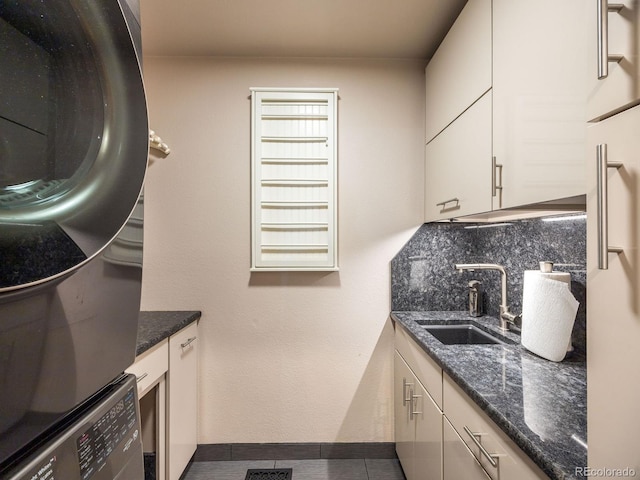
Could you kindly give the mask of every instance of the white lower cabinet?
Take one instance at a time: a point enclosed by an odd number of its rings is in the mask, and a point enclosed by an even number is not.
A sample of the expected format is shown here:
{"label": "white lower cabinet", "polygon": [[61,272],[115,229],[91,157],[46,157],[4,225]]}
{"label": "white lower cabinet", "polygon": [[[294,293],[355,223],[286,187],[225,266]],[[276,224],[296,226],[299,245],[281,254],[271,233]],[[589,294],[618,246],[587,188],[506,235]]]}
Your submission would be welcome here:
{"label": "white lower cabinet", "polygon": [[443,423],[443,468],[445,480],[457,480],[461,479],[470,480],[489,480],[490,478],[475,457],[445,416]]}
{"label": "white lower cabinet", "polygon": [[[429,479],[458,480],[462,479],[521,480],[547,479],[548,477],[462,390],[419,346],[400,326],[396,325],[394,369],[394,388],[396,451],[407,480],[425,480]],[[429,384],[429,390],[425,389],[424,384]]]}
{"label": "white lower cabinet", "polygon": [[407,480],[438,480],[442,478],[442,413],[429,394],[399,353],[396,350],[394,363],[395,385],[396,451],[402,465]]}
{"label": "white lower cabinet", "polygon": [[415,449],[415,466],[416,478],[421,480],[442,479],[442,413],[424,387],[418,381],[412,396],[413,405],[411,406],[416,424]]}
{"label": "white lower cabinet", "polygon": [[492,480],[524,480],[545,479],[549,478],[536,464],[510,439],[506,435],[462,390],[448,375],[443,374],[443,401],[445,405],[445,415],[476,460],[483,468]]}
{"label": "white lower cabinet", "polygon": [[169,414],[167,433],[168,453],[167,459],[169,476],[169,480],[178,480],[196,450],[197,442],[197,323],[193,323],[169,338],[168,406]]}
{"label": "white lower cabinet", "polygon": [[415,383],[415,377],[398,352],[396,350],[394,358],[394,402],[395,424],[395,436],[396,452],[405,473],[407,480],[413,480],[414,476],[414,467],[415,423],[410,419],[407,394],[408,384]]}
{"label": "white lower cabinet", "polygon": [[140,405],[144,452],[156,452],[156,479],[161,480],[178,480],[182,474],[197,446],[196,432],[197,426],[197,322],[194,322],[162,341],[137,357],[135,363],[125,371],[136,375]]}
{"label": "white lower cabinet", "polygon": [[155,452],[156,464],[156,480],[165,480],[166,476],[164,467],[166,459],[166,445],[165,438],[167,413],[166,406],[166,374],[168,370],[168,340],[165,339],[138,356],[135,361],[126,371],[136,376],[140,410],[143,447],[145,453]]}

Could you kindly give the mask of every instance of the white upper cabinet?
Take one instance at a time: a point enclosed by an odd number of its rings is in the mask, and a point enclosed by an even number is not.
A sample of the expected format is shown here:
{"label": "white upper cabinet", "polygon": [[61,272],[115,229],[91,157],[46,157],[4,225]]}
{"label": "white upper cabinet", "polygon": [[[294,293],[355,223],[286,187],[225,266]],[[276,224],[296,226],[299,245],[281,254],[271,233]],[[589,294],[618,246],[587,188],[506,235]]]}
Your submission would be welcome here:
{"label": "white upper cabinet", "polygon": [[[425,202],[425,221],[440,220],[580,196],[586,193],[584,146],[586,141],[585,125],[587,88],[587,46],[584,38],[589,2],[582,0],[537,0],[470,0],[450,31],[426,69],[426,122],[427,128]],[[473,113],[486,98],[490,102],[482,115]]]}
{"label": "white upper cabinet", "polygon": [[487,91],[491,88],[491,0],[469,0],[426,68],[426,108],[428,113],[426,119],[426,142],[428,142],[440,132]]}
{"label": "white upper cabinet", "polygon": [[[638,56],[640,51],[640,36],[638,32],[640,25],[640,9],[636,0],[623,0],[608,7],[606,0],[590,0],[589,5],[588,34],[587,41],[589,46],[588,65],[588,103],[587,120],[600,120],[640,101],[640,65]],[[600,29],[599,26],[608,28]]]}
{"label": "white upper cabinet", "polygon": [[489,91],[460,116],[457,120],[427,144],[425,151],[425,215],[426,221],[431,221],[472,214],[491,210],[491,178],[490,174],[491,156],[491,92]]}
{"label": "white upper cabinet", "polygon": [[589,3],[584,0],[538,0],[534,2],[522,0],[493,0],[493,154],[502,170],[497,172],[502,188],[493,199],[493,209],[509,208],[585,194],[586,188],[584,150],[586,131],[584,121],[586,109],[586,87],[585,72],[587,68],[586,48],[584,44],[584,31]]}

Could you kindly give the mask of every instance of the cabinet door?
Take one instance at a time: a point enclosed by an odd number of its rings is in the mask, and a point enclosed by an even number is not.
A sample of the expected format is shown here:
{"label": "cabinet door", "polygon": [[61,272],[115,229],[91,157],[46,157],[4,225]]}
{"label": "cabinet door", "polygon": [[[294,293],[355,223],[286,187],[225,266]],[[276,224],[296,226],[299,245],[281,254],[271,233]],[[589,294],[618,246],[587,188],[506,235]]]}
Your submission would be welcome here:
{"label": "cabinet door", "polygon": [[396,453],[404,471],[407,480],[415,480],[414,471],[414,466],[415,462],[414,457],[415,424],[409,417],[409,387],[415,387],[416,381],[414,375],[398,352],[396,350],[394,360],[394,393],[395,432]]}
{"label": "cabinet door", "polygon": [[443,373],[441,368],[433,359],[429,357],[401,325],[396,324],[395,338],[394,341],[396,350],[410,367],[421,383],[428,391],[430,396],[439,408],[442,409],[442,389]]}
{"label": "cabinet door", "polygon": [[497,164],[502,165],[502,190],[494,198],[493,209],[514,207],[586,194],[584,149],[586,138],[585,116],[586,112],[586,91],[587,47],[584,41],[584,27],[591,2],[583,0],[567,0],[560,2],[553,0],[493,0],[493,151]]}
{"label": "cabinet door", "polygon": [[[640,272],[638,247],[640,240],[640,156],[640,107],[636,107],[588,127],[589,182],[587,236],[587,257],[588,279],[587,300],[589,321],[587,326],[588,352],[587,364],[588,380],[588,466],[595,468],[632,468],[640,472],[640,459],[637,435],[640,430],[640,416],[637,409],[640,404],[640,385],[637,380],[640,360]],[[622,162],[622,168],[608,168],[606,181],[608,186],[608,244],[623,249],[620,255],[608,254],[608,270],[598,269],[598,249],[596,167],[596,147],[601,144],[607,145],[608,162]]]}
{"label": "cabinet door", "polygon": [[469,0],[426,68],[426,141],[427,143],[486,92],[491,88],[491,0]]}
{"label": "cabinet door", "polygon": [[478,405],[465,394],[462,390],[446,373],[443,378],[443,400],[445,407],[445,415],[460,437],[492,480],[538,480],[549,478],[542,471],[482,410]]}
{"label": "cabinet door", "polygon": [[414,389],[413,408],[416,429],[415,446],[415,468],[416,478],[420,480],[440,480],[442,476],[442,413],[425,388],[417,381]]}
{"label": "cabinet door", "polygon": [[490,478],[482,467],[451,425],[448,420],[444,416],[443,425],[443,476],[444,480],[458,480],[462,479],[469,480],[490,480]]}
{"label": "cabinet door", "polygon": [[426,146],[425,153],[425,222],[491,211],[491,92],[489,91]]}
{"label": "cabinet door", "polygon": [[638,56],[640,49],[640,36],[638,32],[640,25],[640,9],[637,1],[631,0],[616,1],[616,5],[623,5],[622,9],[609,12],[606,16],[608,23],[608,54],[613,55],[622,55],[623,59],[618,62],[607,62],[608,68],[608,76],[598,80],[598,36],[597,1],[589,2],[588,38],[589,52],[588,58],[589,62],[587,74],[588,82],[588,107],[587,118],[593,120],[608,116],[624,107],[640,100],[640,65]]}
{"label": "cabinet door", "polygon": [[178,480],[196,449],[197,443],[197,334],[197,323],[194,322],[169,338],[168,405],[168,421],[167,440],[168,444],[167,467],[169,480]]}

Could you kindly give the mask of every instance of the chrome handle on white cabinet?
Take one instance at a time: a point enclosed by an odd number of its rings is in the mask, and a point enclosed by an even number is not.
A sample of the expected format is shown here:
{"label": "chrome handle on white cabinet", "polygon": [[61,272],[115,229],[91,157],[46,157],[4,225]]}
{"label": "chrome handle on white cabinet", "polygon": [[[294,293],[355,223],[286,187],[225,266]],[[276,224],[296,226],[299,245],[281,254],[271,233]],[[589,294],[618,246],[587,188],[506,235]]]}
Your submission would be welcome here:
{"label": "chrome handle on white cabinet", "polygon": [[484,447],[478,439],[479,435],[478,433],[474,433],[465,425],[463,428],[477,447],[478,447],[483,456],[488,460],[492,467],[497,468],[498,466],[499,456],[495,454],[490,454]]}
{"label": "chrome handle on white cabinet", "polygon": [[[503,188],[502,183],[502,170],[503,166],[502,164],[498,164],[495,155],[492,158],[492,173],[491,177],[492,185],[492,197],[497,196],[497,192]],[[498,181],[498,170],[500,171],[499,182]]]}
{"label": "chrome handle on white cabinet", "polygon": [[197,338],[196,336],[195,336],[188,339],[183,343],[180,345],[182,349],[186,348],[192,344]]}
{"label": "chrome handle on white cabinet", "polygon": [[414,400],[415,400],[422,397],[422,395],[415,395],[413,389],[414,388],[410,388],[410,399],[409,416],[410,420],[413,420],[414,416],[422,414],[422,412],[420,411],[415,411],[414,408]]}
{"label": "chrome handle on white cabinet", "polygon": [[596,148],[597,172],[597,235],[598,257],[598,269],[603,270],[608,270],[608,253],[621,253],[623,248],[615,247],[608,246],[608,186],[607,173],[609,168],[620,168],[623,163],[609,163],[607,157],[607,144],[598,144]]}
{"label": "chrome handle on white cabinet", "polygon": [[408,397],[407,395],[407,387],[409,387],[413,386],[413,383],[411,383],[407,382],[406,378],[403,378],[403,406],[407,406],[406,405],[411,399],[411,389],[409,395]]}
{"label": "chrome handle on white cabinet", "polygon": [[[440,206],[442,207],[439,213],[443,213],[447,211],[456,210],[460,208],[460,202],[459,198],[455,197],[438,203],[437,202],[436,206]],[[455,202],[455,204],[451,206],[447,207],[447,205]]]}
{"label": "chrome handle on white cabinet", "polygon": [[609,4],[607,0],[597,0],[597,30],[598,80],[608,77],[608,62],[620,62],[624,55],[612,54],[608,54],[608,12],[620,12],[624,6],[623,4]]}
{"label": "chrome handle on white cabinet", "polygon": [[146,372],[140,375],[141,376],[136,376],[136,382],[138,383],[142,381],[142,380],[148,376],[148,373]]}

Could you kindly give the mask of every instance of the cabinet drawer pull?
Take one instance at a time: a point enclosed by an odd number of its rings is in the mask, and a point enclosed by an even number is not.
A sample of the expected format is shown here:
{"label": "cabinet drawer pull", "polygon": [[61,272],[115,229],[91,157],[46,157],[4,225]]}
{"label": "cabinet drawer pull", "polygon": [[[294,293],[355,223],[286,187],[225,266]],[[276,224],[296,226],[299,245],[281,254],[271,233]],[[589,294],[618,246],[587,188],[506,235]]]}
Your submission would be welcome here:
{"label": "cabinet drawer pull", "polygon": [[608,77],[608,62],[619,62],[623,59],[623,55],[611,54],[608,53],[608,12],[619,12],[624,8],[624,4],[609,4],[607,0],[597,0],[597,45],[598,61],[597,65],[598,69],[598,80]]}
{"label": "cabinet drawer pull", "polygon": [[[460,204],[459,198],[455,197],[436,204],[436,206],[442,206],[440,213],[444,213],[444,212],[452,210],[456,210],[460,208]],[[446,205],[452,203],[455,202],[455,205],[448,207]]]}
{"label": "cabinet drawer pull", "polygon": [[419,415],[423,413],[420,411],[415,411],[414,408],[414,400],[420,398],[422,398],[422,395],[415,395],[413,389],[414,388],[410,388],[410,407],[409,411],[410,419],[411,421],[415,415]]}
{"label": "cabinet drawer pull", "polygon": [[141,376],[136,376],[136,382],[138,383],[142,381],[142,380],[148,376],[148,373],[146,372],[140,375]]}
{"label": "cabinet drawer pull", "polygon": [[614,168],[619,169],[623,163],[610,163],[607,159],[607,144],[598,144],[596,148],[597,172],[597,235],[598,257],[598,269],[603,270],[608,270],[608,253],[621,253],[623,248],[615,247],[608,246],[608,184],[607,173],[609,168]]}
{"label": "cabinet drawer pull", "polygon": [[192,344],[197,338],[196,336],[195,336],[188,339],[183,343],[180,345],[182,349],[186,348]]}
{"label": "cabinet drawer pull", "polygon": [[403,406],[406,406],[407,402],[409,402],[411,398],[411,395],[407,396],[407,387],[412,387],[414,383],[410,383],[406,381],[406,378],[403,378]]}
{"label": "cabinet drawer pull", "polygon": [[497,468],[498,464],[499,457],[494,454],[490,454],[484,447],[478,439],[480,435],[476,433],[473,433],[465,424],[464,429],[465,431],[479,449],[483,456],[488,460],[492,467]]}

